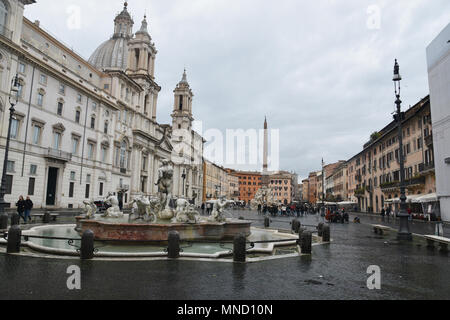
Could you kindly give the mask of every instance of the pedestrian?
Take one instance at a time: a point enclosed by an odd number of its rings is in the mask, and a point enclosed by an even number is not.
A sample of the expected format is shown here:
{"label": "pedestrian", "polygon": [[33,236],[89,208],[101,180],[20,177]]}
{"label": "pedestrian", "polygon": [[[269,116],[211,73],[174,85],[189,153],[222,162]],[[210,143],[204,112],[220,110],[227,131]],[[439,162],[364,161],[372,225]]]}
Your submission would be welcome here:
{"label": "pedestrian", "polygon": [[203,217],[205,214],[205,203],[202,203],[201,208]]}
{"label": "pedestrian", "polygon": [[24,196],[20,196],[18,202],[16,203],[17,211],[19,215],[24,220],[26,224],[25,216],[24,218],[25,206],[25,201],[23,197]]}
{"label": "pedestrian", "polygon": [[385,214],[386,212],[384,208],[381,210],[381,215],[383,223],[385,219]]}
{"label": "pedestrian", "polygon": [[258,211],[258,215],[261,215],[262,209],[262,208],[261,204],[258,204],[257,211]]}
{"label": "pedestrian", "polygon": [[32,201],[28,195],[27,198],[25,201],[25,210],[24,219],[26,224],[28,220],[31,222],[31,210],[33,209],[33,205],[34,205]]}

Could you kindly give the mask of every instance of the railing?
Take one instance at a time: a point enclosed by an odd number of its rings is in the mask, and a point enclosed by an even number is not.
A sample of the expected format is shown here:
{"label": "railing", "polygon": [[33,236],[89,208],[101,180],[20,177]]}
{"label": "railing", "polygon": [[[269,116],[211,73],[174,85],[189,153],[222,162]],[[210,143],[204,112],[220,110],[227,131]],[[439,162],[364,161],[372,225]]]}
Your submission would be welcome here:
{"label": "railing", "polygon": [[0,36],[2,36],[10,40],[12,40],[12,38],[13,32],[4,26],[2,25],[0,25]]}
{"label": "railing", "polygon": [[425,143],[427,146],[428,147],[432,145],[433,145],[433,134],[429,134],[431,135],[426,136],[424,140],[425,140]]}
{"label": "railing", "polygon": [[419,172],[426,172],[426,171],[435,169],[435,165],[434,162],[428,162],[430,163],[425,163],[419,164]]}
{"label": "railing", "polygon": [[72,154],[67,152],[50,148],[49,148],[46,155],[47,157],[59,159],[59,160],[70,161],[72,160]]}

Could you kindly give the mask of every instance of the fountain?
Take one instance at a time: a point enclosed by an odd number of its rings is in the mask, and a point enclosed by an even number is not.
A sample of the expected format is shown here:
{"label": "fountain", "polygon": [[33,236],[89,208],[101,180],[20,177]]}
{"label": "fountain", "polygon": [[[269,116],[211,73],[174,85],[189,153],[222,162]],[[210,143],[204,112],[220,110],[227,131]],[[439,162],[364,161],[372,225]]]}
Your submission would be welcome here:
{"label": "fountain", "polygon": [[[213,211],[210,217],[201,217],[188,200],[180,198],[176,199],[171,194],[173,179],[173,165],[168,161],[163,161],[159,171],[157,184],[159,193],[157,198],[138,197],[133,200],[133,209],[131,214],[125,214],[120,210],[118,198],[110,193],[105,201],[111,206],[104,214],[97,214],[97,208],[92,201],[84,201],[84,214],[76,218],[76,224],[37,226],[23,232],[25,239],[22,245],[31,249],[33,253],[40,252],[53,255],[76,256],[81,245],[81,235],[90,229],[94,234],[96,257],[113,258],[167,258],[167,244],[170,232],[177,231],[183,247],[181,256],[187,258],[210,259],[229,258],[232,253],[233,239],[242,233],[252,245],[248,252],[256,260],[286,257],[298,255],[297,241],[298,235],[273,230],[251,227],[251,222],[226,217],[226,208],[234,201],[228,201],[223,197],[209,202],[213,204]],[[258,195],[257,202],[272,203],[272,197],[268,189]]]}
{"label": "fountain", "polygon": [[95,215],[96,208],[92,202],[85,201],[85,215],[77,217],[76,230],[81,234],[87,230],[93,230],[96,241],[167,241],[169,233],[173,231],[178,232],[182,241],[208,240],[230,240],[239,234],[244,234],[247,238],[251,233],[251,222],[242,220],[228,219],[224,217],[224,209],[233,202],[227,200],[223,197],[217,200],[213,200],[213,211],[211,217],[207,218],[199,216],[194,206],[186,199],[174,199],[171,193],[173,180],[173,165],[165,159],[158,171],[159,175],[157,184],[160,197],[153,199],[139,197],[133,200],[133,212],[129,215],[124,214],[120,211],[118,199],[113,194],[109,194],[106,201],[111,207],[102,215]]}

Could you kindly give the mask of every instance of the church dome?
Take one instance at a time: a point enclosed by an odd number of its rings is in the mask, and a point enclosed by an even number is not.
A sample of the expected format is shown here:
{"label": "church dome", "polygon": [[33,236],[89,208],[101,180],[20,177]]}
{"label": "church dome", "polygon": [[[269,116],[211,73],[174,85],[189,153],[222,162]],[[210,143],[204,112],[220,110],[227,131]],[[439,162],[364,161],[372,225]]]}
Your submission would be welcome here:
{"label": "church dome", "polygon": [[101,70],[104,69],[120,69],[124,70],[127,68],[128,54],[128,42],[133,36],[132,29],[134,23],[127,9],[128,3],[125,2],[123,11],[118,14],[114,20],[114,33],[111,38],[100,45],[94,52],[88,60],[90,64]]}
{"label": "church dome", "polygon": [[100,45],[94,52],[89,59],[89,63],[90,63],[98,69],[126,69],[127,65],[128,53],[128,39],[123,37],[119,37],[115,38],[114,37]]}

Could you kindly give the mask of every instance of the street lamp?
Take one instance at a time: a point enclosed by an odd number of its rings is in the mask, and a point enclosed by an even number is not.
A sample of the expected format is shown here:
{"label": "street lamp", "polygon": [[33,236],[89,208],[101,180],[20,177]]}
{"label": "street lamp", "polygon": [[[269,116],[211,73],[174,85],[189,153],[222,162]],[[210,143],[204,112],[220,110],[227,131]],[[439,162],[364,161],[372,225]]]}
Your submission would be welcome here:
{"label": "street lamp", "polygon": [[11,106],[9,110],[10,110],[9,126],[8,125],[7,140],[5,150],[4,160],[3,167],[0,190],[0,229],[4,230],[7,229],[8,217],[5,211],[5,207],[10,207],[10,204],[5,202],[4,195],[5,197],[6,191],[7,167],[9,151],[12,121],[15,113],[14,107],[18,104],[19,83],[18,74],[13,78],[10,92],[9,101]]}
{"label": "street lamp", "polygon": [[402,78],[400,74],[400,68],[396,58],[394,69],[394,75],[393,80],[394,82],[396,99],[395,103],[397,107],[397,112],[394,118],[398,124],[399,155],[400,169],[400,211],[398,215],[400,219],[400,224],[397,238],[400,240],[412,240],[412,235],[410,231],[409,224],[409,215],[407,211],[405,184],[405,178],[403,144],[403,135],[402,122],[405,118],[405,114],[401,110],[401,105],[402,101],[400,99],[401,86],[401,82]]}
{"label": "street lamp", "polygon": [[187,195],[185,193],[185,180],[187,175],[186,174],[186,169],[183,169],[182,177],[183,181],[183,196]]}

